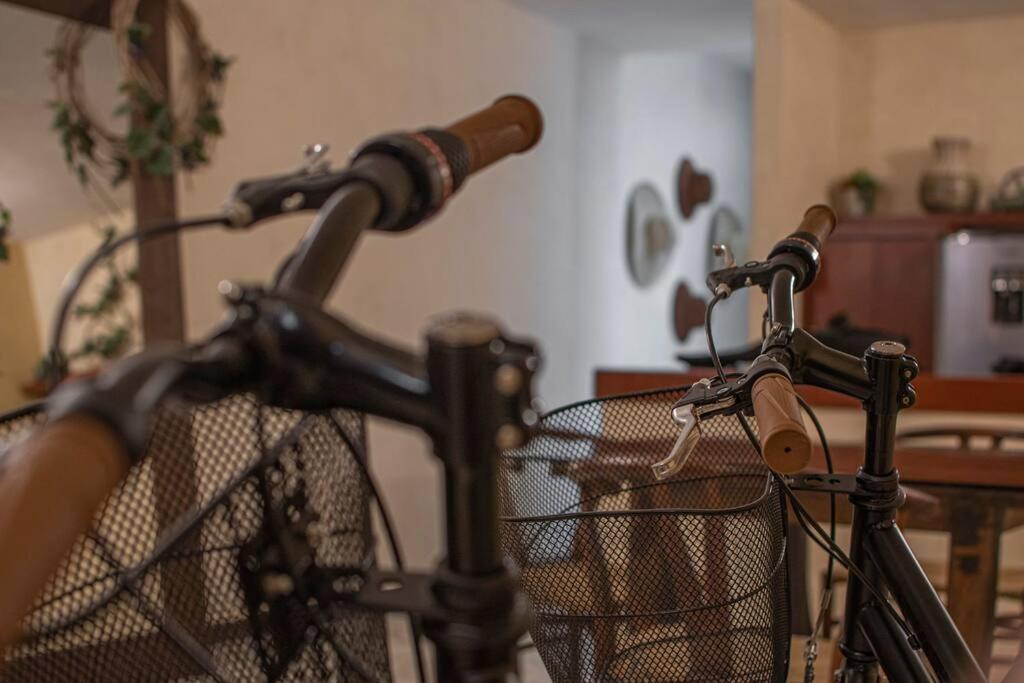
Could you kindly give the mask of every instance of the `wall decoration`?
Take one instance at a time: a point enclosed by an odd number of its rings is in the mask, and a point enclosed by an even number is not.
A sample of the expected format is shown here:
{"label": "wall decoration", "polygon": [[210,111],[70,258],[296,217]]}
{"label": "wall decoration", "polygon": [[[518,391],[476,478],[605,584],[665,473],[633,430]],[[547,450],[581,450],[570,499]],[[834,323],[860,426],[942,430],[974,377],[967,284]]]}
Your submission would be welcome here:
{"label": "wall decoration", "polygon": [[645,182],[634,188],[629,198],[626,219],[626,252],[628,269],[635,283],[642,287],[651,284],[664,270],[675,243],[675,236],[672,224],[660,194],[652,184]]}
{"label": "wall decoration", "polygon": [[[118,358],[130,351],[137,340],[137,321],[130,303],[130,298],[137,295],[137,272],[135,266],[121,265],[113,254],[102,259],[97,268],[105,273],[103,284],[96,288],[93,297],[75,305],[71,312],[72,319],[81,327],[82,337],[76,346],[59,358],[49,353],[43,355],[37,363],[32,381],[22,386],[23,393],[32,398],[43,398],[53,387],[56,376],[64,377],[70,371],[77,375],[92,375],[107,361]],[[98,229],[104,246],[117,236],[117,229],[110,224]]]}
{"label": "wall decoration", "polygon": [[1011,170],[1005,175],[991,201],[991,207],[993,211],[1024,211],[1024,165]]}
{"label": "wall decoration", "polygon": [[977,202],[979,193],[979,180],[969,169],[967,156],[970,148],[970,142],[967,138],[947,137],[936,137],[933,141],[933,159],[929,168],[922,176],[919,187],[919,197],[922,207],[933,213],[968,213],[973,211]]}
{"label": "wall decoration", "polygon": [[723,267],[715,252],[714,245],[725,245],[737,263],[744,263],[747,257],[749,235],[737,213],[727,205],[722,205],[715,212],[712,217],[708,233],[708,240],[706,248],[706,272],[710,272],[719,268]]}
{"label": "wall decoration", "polygon": [[676,288],[673,300],[673,328],[678,341],[686,341],[692,330],[703,326],[706,306],[705,300],[691,293],[686,282],[680,282]]}
{"label": "wall decoration", "polygon": [[839,216],[850,217],[868,216],[874,213],[878,191],[881,186],[875,176],[861,168],[845,178],[834,187],[832,201]]}
{"label": "wall decoration", "polygon": [[[102,117],[95,116],[85,91],[82,56],[93,30],[84,22],[70,21],[59,26],[53,47],[48,52],[56,97],[48,104],[53,114],[51,129],[58,135],[65,161],[87,194],[97,200],[108,217],[123,211],[106,187],[116,187],[136,172],[144,176],[169,178],[179,171],[191,171],[209,164],[214,141],[225,133],[219,113],[230,60],[212,49],[203,38],[197,17],[184,0],[166,0],[168,23],[179,31],[182,60],[171,88],[146,55],[154,28],[138,19],[140,0],[110,0],[110,27],[121,68],[120,101],[112,114],[126,120],[125,132],[114,131]],[[83,327],[83,339],[79,347],[60,357],[48,353],[38,363],[35,382],[25,390],[43,395],[69,370],[92,369],[129,351],[138,335],[140,325],[127,303],[127,291],[137,286],[135,267],[121,268],[112,257],[101,263],[107,276],[93,301],[77,305],[72,313]],[[114,238],[114,227],[103,227],[104,242]],[[76,360],[78,368],[69,367]]]}
{"label": "wall decoration", "polygon": [[683,217],[689,219],[699,205],[709,201],[713,193],[713,183],[710,174],[699,172],[688,157],[684,157],[679,166],[676,185],[678,207]]}
{"label": "wall decoration", "polygon": [[83,185],[101,191],[94,179],[98,175],[114,187],[128,178],[132,164],[138,164],[151,176],[169,176],[177,169],[192,170],[207,164],[212,140],[224,134],[219,112],[226,72],[231,61],[212,50],[200,34],[197,18],[183,0],[173,0],[168,3],[171,20],[181,31],[184,57],[172,107],[166,92],[143,57],[141,48],[152,29],[135,18],[139,0],[114,0],[111,4],[111,28],[125,79],[119,89],[124,99],[114,111],[115,116],[130,117],[127,133],[123,135],[111,130],[92,114],[85,93],[81,71],[81,54],[92,32],[83,22],[68,22],[59,29],[54,47],[48,51],[56,94],[50,106],[53,111],[52,127],[59,135],[66,162]]}

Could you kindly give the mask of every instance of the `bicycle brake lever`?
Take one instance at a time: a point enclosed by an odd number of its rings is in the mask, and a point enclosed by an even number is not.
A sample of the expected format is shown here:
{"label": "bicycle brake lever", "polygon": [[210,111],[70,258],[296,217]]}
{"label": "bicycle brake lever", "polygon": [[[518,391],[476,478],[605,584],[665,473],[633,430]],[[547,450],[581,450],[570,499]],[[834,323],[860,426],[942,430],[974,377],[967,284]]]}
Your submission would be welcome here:
{"label": "bicycle brake lever", "polygon": [[[697,446],[701,437],[700,424],[701,419],[707,416],[720,414],[732,410],[737,403],[735,388],[727,384],[712,385],[712,380],[705,378],[693,384],[684,396],[672,408],[672,419],[681,427],[681,432],[667,457],[651,465],[655,478],[660,481],[676,475],[681,471]],[[741,378],[740,387],[745,382],[745,378]]]}
{"label": "bicycle brake lever", "polygon": [[668,456],[662,460],[653,464],[652,468],[655,478],[660,481],[675,475],[682,470],[700,439],[700,431],[697,418],[694,414],[692,405],[685,405],[674,408],[672,412],[673,420],[681,426],[681,431]]}
{"label": "bicycle brake lever", "polygon": [[762,355],[756,360],[746,374],[722,380],[704,378],[693,384],[682,398],[673,405],[672,418],[682,429],[668,456],[651,466],[656,479],[660,481],[676,475],[681,471],[697,446],[701,437],[700,422],[709,417],[726,414],[730,415],[753,409],[750,388],[760,376],[770,373],[782,373],[788,375],[786,369],[774,360]]}

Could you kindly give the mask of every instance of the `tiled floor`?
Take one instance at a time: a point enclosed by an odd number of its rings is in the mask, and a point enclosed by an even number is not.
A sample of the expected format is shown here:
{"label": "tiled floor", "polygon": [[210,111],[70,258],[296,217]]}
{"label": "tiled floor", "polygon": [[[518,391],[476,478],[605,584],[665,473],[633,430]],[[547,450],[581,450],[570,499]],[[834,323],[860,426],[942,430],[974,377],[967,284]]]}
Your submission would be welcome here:
{"label": "tiled floor", "polygon": [[[413,683],[417,680],[410,650],[408,629],[404,620],[394,617],[390,623],[392,665],[395,683]],[[520,670],[522,683],[550,683],[550,678],[535,650],[524,651],[520,659]],[[833,645],[831,641],[821,641],[815,668],[815,680],[819,683],[830,683]],[[804,663],[803,658],[804,638],[793,638],[791,652],[791,662],[788,683],[804,683]],[[1016,683],[1024,683],[1017,681],[1003,681],[1007,667],[998,665],[993,667],[990,678],[991,682]]]}

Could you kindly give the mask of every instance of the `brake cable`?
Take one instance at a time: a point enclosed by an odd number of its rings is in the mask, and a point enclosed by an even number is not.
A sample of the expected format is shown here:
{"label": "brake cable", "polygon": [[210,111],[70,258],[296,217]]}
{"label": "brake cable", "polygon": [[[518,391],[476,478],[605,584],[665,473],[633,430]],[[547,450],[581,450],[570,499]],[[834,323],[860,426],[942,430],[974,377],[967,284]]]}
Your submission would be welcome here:
{"label": "brake cable", "polygon": [[[830,494],[830,530],[828,535],[813,518],[796,496],[783,477],[773,471],[772,475],[778,483],[793,507],[795,517],[805,533],[828,557],[827,579],[814,629],[808,641],[808,649],[816,639],[817,633],[823,624],[822,615],[830,599],[833,567],[836,560],[862,583],[879,603],[886,608],[909,639],[916,641],[913,631],[892,604],[867,578],[835,541],[836,526],[835,503],[835,494]],[[710,355],[719,379],[725,383],[726,376],[714,343],[711,320],[714,307],[722,300],[728,297],[731,292],[717,292],[707,304],[705,318],[705,330]],[[802,408],[812,419],[822,444],[829,473],[833,473],[833,462],[822,425],[810,405],[798,395],[798,400]],[[761,453],[760,443],[742,412],[736,412],[735,415],[756,452]],[[808,680],[813,681],[813,670]]]}
{"label": "brake cable", "polygon": [[63,378],[63,338],[71,306],[88,277],[103,260],[115,253],[126,245],[134,242],[139,243],[155,238],[193,229],[210,227],[230,224],[229,218],[223,214],[218,214],[183,220],[175,220],[158,224],[145,229],[138,229],[104,242],[78,268],[71,272],[65,282],[51,329],[51,342],[49,355],[52,363],[52,378],[55,384]]}

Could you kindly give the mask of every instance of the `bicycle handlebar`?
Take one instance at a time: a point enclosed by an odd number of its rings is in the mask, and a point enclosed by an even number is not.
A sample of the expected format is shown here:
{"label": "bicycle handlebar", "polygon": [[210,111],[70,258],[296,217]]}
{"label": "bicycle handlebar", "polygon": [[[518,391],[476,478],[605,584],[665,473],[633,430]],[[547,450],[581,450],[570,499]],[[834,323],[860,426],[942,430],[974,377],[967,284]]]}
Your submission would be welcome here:
{"label": "bicycle handlebar", "polygon": [[[808,209],[796,231],[781,241],[773,248],[769,260],[778,259],[787,263],[772,274],[768,289],[771,330],[765,342],[765,351],[770,352],[778,343],[783,345],[795,329],[795,320],[793,298],[795,287],[806,288],[817,274],[820,254],[836,226],[836,215],[830,207],[818,204]],[[752,407],[758,422],[762,456],[770,469],[783,474],[795,473],[807,466],[811,456],[811,441],[804,424],[799,403],[790,377],[779,372],[760,376],[751,387]],[[772,353],[772,359],[787,366],[788,357],[786,353]]]}
{"label": "bicycle handlebar", "polygon": [[[280,289],[298,292],[322,302],[327,296],[362,232],[368,229],[400,231],[412,228],[436,214],[471,175],[512,154],[525,152],[537,144],[543,129],[542,115],[534,102],[522,96],[504,96],[490,106],[453,123],[446,129],[428,128],[412,133],[389,134],[369,141],[356,153],[349,169],[329,176],[335,192],[324,198],[325,181],[318,179],[316,197],[304,195],[303,203],[315,200],[322,208],[292,260],[282,272],[277,284]],[[284,192],[279,183],[273,186],[276,197]],[[264,215],[266,210],[249,210],[250,215]],[[299,179],[308,185],[315,177]]]}
{"label": "bicycle handlebar", "polygon": [[82,415],[66,418],[44,426],[29,440],[4,456],[0,481],[0,547],[5,549],[0,557],[0,652],[18,638],[21,619],[75,542],[89,527],[97,510],[128,471],[130,461],[126,450],[109,426],[96,418]]}
{"label": "bicycle handlebar", "polygon": [[758,424],[762,455],[769,468],[778,473],[789,474],[798,472],[806,466],[811,457],[811,443],[803,422],[800,408],[793,385],[789,378],[781,374],[774,373],[763,376],[756,380],[751,388],[752,405]]}
{"label": "bicycle handlebar", "polygon": [[499,99],[489,107],[466,117],[450,125],[446,130],[460,139],[465,146],[469,156],[468,173],[472,174],[507,156],[527,151],[537,144],[543,132],[543,121],[540,109],[530,100],[522,96],[510,95]]}
{"label": "bicycle handlebar", "polygon": [[[206,361],[205,372],[193,379],[206,381],[211,394],[251,389],[262,380],[266,396],[285,404],[321,410],[316,400],[389,417],[432,431],[439,429],[437,411],[421,368],[422,360],[351,330],[318,309],[362,231],[369,228],[400,230],[413,226],[437,212],[467,176],[513,153],[524,152],[536,144],[543,130],[539,109],[524,97],[509,96],[447,128],[387,136],[371,142],[358,153],[349,169],[339,173],[308,171],[240,184],[234,195],[233,222],[239,227],[296,208],[325,208],[278,281],[280,291],[270,296],[262,319],[250,319],[258,308],[245,301],[233,302],[250,313],[213,338],[225,342]],[[97,511],[128,471],[133,456],[124,427],[93,416],[81,406],[39,429],[30,440],[0,460],[0,549],[34,548],[31,554],[7,552],[0,559],[0,653],[17,638],[21,619],[79,537],[87,531]],[[246,353],[261,351],[253,341],[253,324],[272,342],[288,339],[289,358],[280,358],[284,347],[265,351],[277,361],[259,367],[265,376],[246,366]],[[114,392],[108,398],[125,412],[135,405],[137,387]],[[301,319],[306,322],[297,335],[292,328],[310,297],[317,302]],[[188,365],[191,372],[204,365],[183,352],[175,361]],[[146,405],[181,385],[166,385]],[[511,397],[509,401],[529,392],[527,382]],[[287,360],[318,361],[318,369]],[[288,293],[299,293],[305,301],[289,301]],[[112,372],[128,358],[102,373],[101,378]],[[309,350],[314,341],[319,357]],[[520,348],[508,356],[526,354]]]}
{"label": "bicycle handlebar", "polygon": [[812,240],[815,247],[819,252],[823,249],[829,237],[835,229],[837,221],[836,214],[829,206],[818,204],[810,207],[806,212],[798,228],[790,237],[795,238],[802,238]]}

